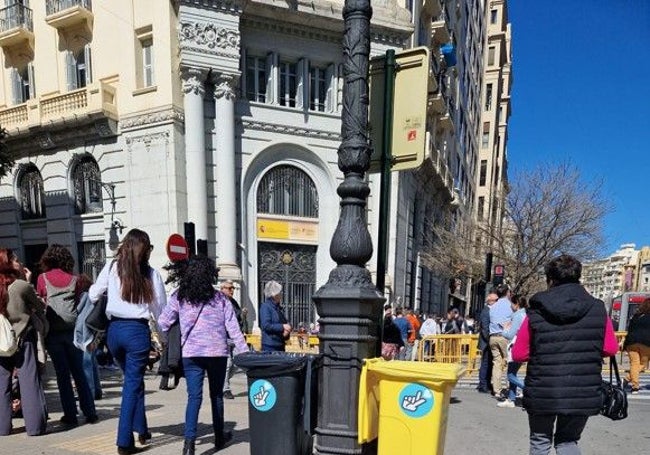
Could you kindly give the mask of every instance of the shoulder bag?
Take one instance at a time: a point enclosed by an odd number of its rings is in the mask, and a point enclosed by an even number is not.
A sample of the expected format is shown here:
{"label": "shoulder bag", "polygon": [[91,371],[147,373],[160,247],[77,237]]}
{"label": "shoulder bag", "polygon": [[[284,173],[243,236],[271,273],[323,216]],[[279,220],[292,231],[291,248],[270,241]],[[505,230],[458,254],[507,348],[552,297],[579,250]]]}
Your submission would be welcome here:
{"label": "shoulder bag", "polygon": [[[600,391],[603,402],[600,412],[600,414],[613,420],[621,420],[626,418],[628,414],[628,402],[626,392],[622,383],[620,377],[615,356],[610,356],[610,377],[609,382],[603,380]],[[616,377],[616,383],[613,382],[613,376],[614,372]]]}

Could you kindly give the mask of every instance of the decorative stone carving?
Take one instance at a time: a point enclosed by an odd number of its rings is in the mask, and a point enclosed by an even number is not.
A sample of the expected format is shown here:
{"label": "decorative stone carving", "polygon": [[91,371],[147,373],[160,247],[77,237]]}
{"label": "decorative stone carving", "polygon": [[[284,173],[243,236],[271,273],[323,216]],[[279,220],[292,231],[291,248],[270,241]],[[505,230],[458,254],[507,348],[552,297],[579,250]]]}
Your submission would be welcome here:
{"label": "decorative stone carving", "polygon": [[181,49],[186,45],[196,45],[210,49],[220,48],[223,49],[230,49],[237,52],[239,51],[240,37],[239,31],[216,26],[212,23],[196,22],[181,22],[179,28],[179,41]]}
{"label": "decorative stone carving", "polygon": [[163,110],[145,113],[120,120],[120,126],[123,131],[149,125],[170,122],[175,122],[184,123],[184,112],[175,107],[171,107]]}
{"label": "decorative stone carving", "polygon": [[141,135],[137,136],[125,137],[127,148],[131,151],[134,144],[139,143],[143,143],[147,151],[149,150],[152,143],[160,143],[169,144],[169,137],[170,133],[167,131],[160,132],[155,132]]}
{"label": "decorative stone carving", "polygon": [[204,81],[205,77],[204,72],[199,69],[195,68],[182,68],[182,89],[185,94],[189,94],[192,93],[199,96],[203,97],[205,92]]}
{"label": "decorative stone carving", "polygon": [[238,77],[234,75],[229,74],[219,73],[215,80],[215,84],[214,95],[217,100],[223,98],[229,101],[234,101],[236,97],[236,90],[238,83]]}
{"label": "decorative stone carving", "polygon": [[273,132],[274,133],[295,135],[303,137],[308,137],[331,140],[340,142],[341,138],[339,132],[312,129],[308,128],[297,127],[290,125],[284,125],[248,120],[242,120],[241,124],[243,128],[248,129]]}

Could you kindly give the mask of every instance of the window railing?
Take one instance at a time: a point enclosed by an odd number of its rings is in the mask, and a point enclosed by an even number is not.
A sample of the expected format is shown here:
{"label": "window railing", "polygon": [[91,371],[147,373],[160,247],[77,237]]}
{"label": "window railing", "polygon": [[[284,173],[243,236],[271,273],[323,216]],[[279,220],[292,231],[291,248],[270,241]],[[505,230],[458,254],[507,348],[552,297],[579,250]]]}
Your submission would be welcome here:
{"label": "window railing", "polygon": [[16,4],[0,9],[0,33],[16,28],[22,27],[26,28],[30,31],[33,31],[33,25],[32,10],[29,8],[21,4]]}
{"label": "window railing", "polygon": [[92,0],[47,0],[46,8],[46,12],[47,16],[58,13],[64,10],[75,7],[80,7],[84,8],[88,10],[92,10]]}

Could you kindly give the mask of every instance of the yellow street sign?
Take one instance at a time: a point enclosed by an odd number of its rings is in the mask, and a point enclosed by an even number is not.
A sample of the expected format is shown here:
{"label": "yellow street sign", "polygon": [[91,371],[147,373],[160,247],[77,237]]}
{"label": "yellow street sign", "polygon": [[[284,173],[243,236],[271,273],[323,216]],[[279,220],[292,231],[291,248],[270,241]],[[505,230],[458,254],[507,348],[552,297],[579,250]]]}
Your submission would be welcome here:
{"label": "yellow street sign", "polygon": [[[400,171],[419,167],[425,159],[427,102],[430,64],[429,50],[424,46],[399,52],[395,54],[397,68],[395,76],[391,155],[392,159],[391,171]],[[385,56],[371,58],[369,72],[370,96],[369,111],[370,137],[373,150],[369,172],[380,172],[382,141],[382,129],[384,113],[384,86]]]}

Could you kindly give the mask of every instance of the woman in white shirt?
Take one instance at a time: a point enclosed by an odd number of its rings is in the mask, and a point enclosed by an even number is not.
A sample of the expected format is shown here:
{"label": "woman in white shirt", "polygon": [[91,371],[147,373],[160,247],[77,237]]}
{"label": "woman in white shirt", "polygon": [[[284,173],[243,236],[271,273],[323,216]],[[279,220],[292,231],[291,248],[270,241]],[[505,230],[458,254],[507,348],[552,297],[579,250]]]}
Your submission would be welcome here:
{"label": "woman in white shirt", "polygon": [[107,293],[107,302],[106,313],[110,321],[107,332],[107,345],[124,374],[123,387],[117,438],[117,451],[119,455],[127,455],[141,451],[135,447],[133,432],[138,432],[140,444],[145,444],[151,437],[146,421],[144,401],[144,375],[148,360],[151,343],[149,321],[152,316],[156,321],[166,303],[164,283],[159,273],[148,265],[152,247],[148,234],[138,229],[133,229],[127,233],[118,250],[115,260],[108,262],[89,291],[91,301],[96,302],[102,294]]}

